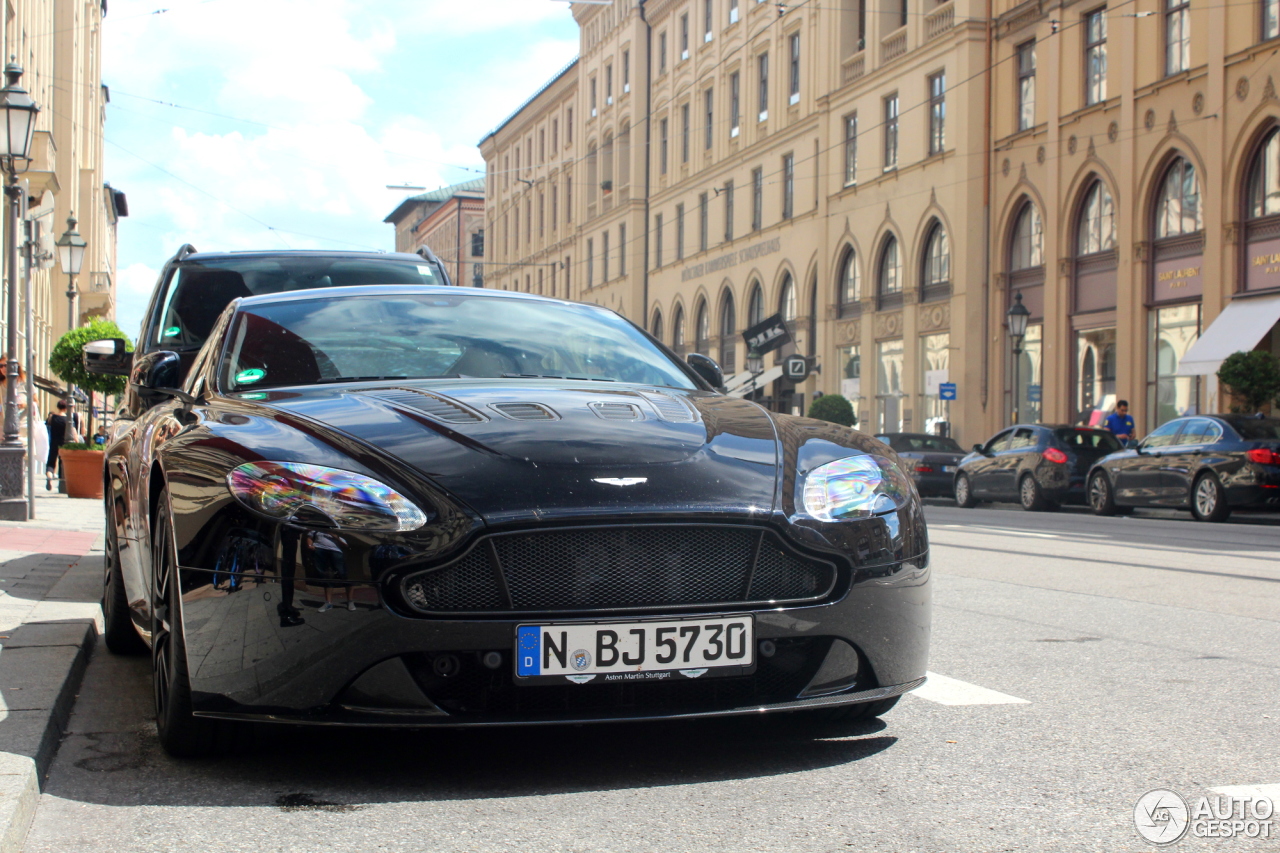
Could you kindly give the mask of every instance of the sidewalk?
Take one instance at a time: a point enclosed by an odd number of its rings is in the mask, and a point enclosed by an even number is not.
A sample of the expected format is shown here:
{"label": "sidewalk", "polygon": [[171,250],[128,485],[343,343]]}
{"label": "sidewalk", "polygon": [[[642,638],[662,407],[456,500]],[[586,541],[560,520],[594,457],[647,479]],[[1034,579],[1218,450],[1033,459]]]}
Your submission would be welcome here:
{"label": "sidewalk", "polygon": [[101,626],[103,521],[101,500],[74,499],[54,494],[38,496],[35,520],[24,522],[0,521],[0,853],[20,852],[40,795],[40,787],[64,731],[87,663]]}

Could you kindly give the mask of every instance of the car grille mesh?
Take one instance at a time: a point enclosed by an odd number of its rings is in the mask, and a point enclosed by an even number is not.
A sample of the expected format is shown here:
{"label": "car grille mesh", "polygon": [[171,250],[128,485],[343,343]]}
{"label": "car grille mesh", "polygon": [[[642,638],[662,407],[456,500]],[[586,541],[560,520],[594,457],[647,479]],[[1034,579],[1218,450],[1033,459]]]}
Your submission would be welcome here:
{"label": "car grille mesh", "polygon": [[414,609],[428,613],[497,612],[548,612],[626,609],[658,609],[822,599],[831,592],[837,576],[834,564],[789,553],[773,533],[755,528],[704,526],[640,526],[566,529],[492,536],[478,543],[464,557],[443,567],[411,575],[404,582],[405,597]]}

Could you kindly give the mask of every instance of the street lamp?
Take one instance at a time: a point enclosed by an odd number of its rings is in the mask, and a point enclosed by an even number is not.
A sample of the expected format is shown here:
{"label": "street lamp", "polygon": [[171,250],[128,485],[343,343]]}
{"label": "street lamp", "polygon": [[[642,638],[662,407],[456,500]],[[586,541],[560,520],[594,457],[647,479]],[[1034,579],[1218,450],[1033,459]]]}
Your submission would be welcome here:
{"label": "street lamp", "polygon": [[[78,327],[76,304],[78,293],[75,283],[75,278],[81,270],[87,244],[81,237],[76,229],[77,221],[72,213],[67,220],[68,228],[56,242],[60,264],[69,277],[68,289],[66,293],[68,300],[68,332]],[[72,384],[68,382],[66,392],[69,419],[75,407],[72,397]]]}
{"label": "street lamp", "polygon": [[4,191],[9,203],[5,252],[5,270],[9,286],[8,298],[6,348],[8,356],[4,394],[4,418],[3,443],[0,447],[0,520],[27,520],[27,508],[22,496],[24,448],[20,441],[17,399],[18,379],[18,332],[20,288],[17,272],[17,236],[21,191],[18,185],[18,160],[28,161],[38,107],[19,83],[23,72],[20,66],[10,62],[5,68],[6,84],[0,92],[0,108],[3,125],[0,129],[0,167],[7,173],[8,181]]}
{"label": "street lamp", "polygon": [[1019,373],[1022,350],[1022,343],[1026,333],[1030,312],[1022,303],[1022,293],[1016,293],[1014,302],[1006,314],[1007,324],[1012,346],[1013,362],[1013,393],[1012,406],[1013,422],[1017,423],[1020,418],[1020,380]]}

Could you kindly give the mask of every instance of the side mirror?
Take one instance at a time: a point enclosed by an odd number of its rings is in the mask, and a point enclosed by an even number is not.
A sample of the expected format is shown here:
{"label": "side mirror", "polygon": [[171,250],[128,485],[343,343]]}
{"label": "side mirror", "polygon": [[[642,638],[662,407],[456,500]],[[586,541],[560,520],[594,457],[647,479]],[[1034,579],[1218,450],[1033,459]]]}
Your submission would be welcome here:
{"label": "side mirror", "polygon": [[187,404],[195,403],[194,398],[179,388],[182,372],[180,355],[170,351],[155,351],[142,356],[134,363],[129,382],[138,390],[140,395],[148,405],[154,405],[164,398],[176,398]]}
{"label": "side mirror", "polygon": [[116,338],[96,341],[85,344],[82,348],[82,362],[87,373],[99,375],[131,376],[133,354],[127,351],[125,340]]}
{"label": "side mirror", "polygon": [[974,453],[975,452],[985,456],[986,454],[984,448],[982,444],[974,444],[972,449]]}
{"label": "side mirror", "polygon": [[712,387],[718,389],[722,388],[724,381],[722,370],[716,361],[705,355],[698,353],[689,353],[686,359],[691,368]]}

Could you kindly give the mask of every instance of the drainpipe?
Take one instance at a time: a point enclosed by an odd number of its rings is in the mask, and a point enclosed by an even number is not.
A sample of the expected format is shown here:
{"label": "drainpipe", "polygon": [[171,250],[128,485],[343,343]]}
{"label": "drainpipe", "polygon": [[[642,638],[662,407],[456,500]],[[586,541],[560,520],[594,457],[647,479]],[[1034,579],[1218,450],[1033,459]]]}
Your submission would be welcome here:
{"label": "drainpipe", "polygon": [[643,238],[643,255],[640,266],[642,273],[642,313],[641,328],[648,331],[649,284],[650,232],[649,233],[651,194],[651,135],[652,126],[651,103],[652,79],[652,28],[645,15],[645,0],[638,0],[637,5],[641,21],[645,26],[646,33],[645,72],[645,134],[644,151],[645,155],[644,182],[644,220],[642,226]]}
{"label": "drainpipe", "polygon": [[985,37],[986,67],[984,74],[984,159],[982,252],[983,262],[982,285],[982,349],[980,389],[980,399],[983,412],[987,410],[989,394],[990,348],[989,334],[990,330],[991,256],[990,242],[991,232],[991,165],[993,156],[991,122],[991,86],[993,50],[992,0],[986,0],[986,33]]}

